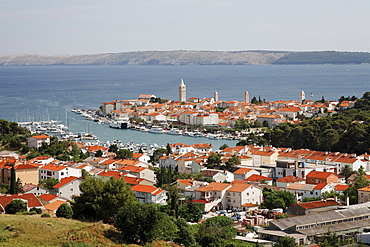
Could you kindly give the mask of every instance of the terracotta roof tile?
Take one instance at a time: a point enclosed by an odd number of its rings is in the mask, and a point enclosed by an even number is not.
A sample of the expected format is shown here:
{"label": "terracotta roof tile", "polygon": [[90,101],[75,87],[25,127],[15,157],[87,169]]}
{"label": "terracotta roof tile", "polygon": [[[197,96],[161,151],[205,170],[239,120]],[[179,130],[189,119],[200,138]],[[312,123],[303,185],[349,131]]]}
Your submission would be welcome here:
{"label": "terracotta roof tile", "polygon": [[294,205],[299,205],[299,206],[304,208],[306,209],[310,209],[324,207],[336,205],[339,205],[339,203],[333,200],[328,200],[324,201],[318,201],[304,202]]}
{"label": "terracotta roof tile", "polygon": [[52,187],[54,188],[60,188],[73,181],[79,178],[75,177],[71,176],[72,177],[68,177],[61,179],[61,181],[57,184]]}

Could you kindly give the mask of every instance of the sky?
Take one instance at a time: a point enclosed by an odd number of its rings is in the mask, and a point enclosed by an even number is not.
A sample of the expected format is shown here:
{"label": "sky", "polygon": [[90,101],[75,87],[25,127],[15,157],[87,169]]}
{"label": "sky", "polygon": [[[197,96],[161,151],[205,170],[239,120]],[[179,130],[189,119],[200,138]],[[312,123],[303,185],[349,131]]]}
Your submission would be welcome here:
{"label": "sky", "polygon": [[0,0],[0,55],[38,54],[43,55],[85,54],[108,53],[135,51],[205,50],[220,51],[263,50],[292,51],[320,51],[325,50],[370,52],[370,0],[364,0],[230,0],[72,0]]}

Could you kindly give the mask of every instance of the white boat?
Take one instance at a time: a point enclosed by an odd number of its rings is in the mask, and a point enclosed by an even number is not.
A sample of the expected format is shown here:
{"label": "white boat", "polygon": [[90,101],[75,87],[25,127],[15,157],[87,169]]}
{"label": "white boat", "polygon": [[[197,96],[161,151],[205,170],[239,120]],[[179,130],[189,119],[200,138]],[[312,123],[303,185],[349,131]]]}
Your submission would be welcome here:
{"label": "white boat", "polygon": [[139,129],[141,131],[146,132],[150,131],[144,126],[141,126]]}
{"label": "white boat", "polygon": [[195,131],[192,136],[193,137],[203,137],[203,134],[200,132],[199,131]]}
{"label": "white boat", "polygon": [[165,130],[162,130],[164,129],[158,126],[152,126],[150,130],[148,132],[150,133],[161,134],[165,133]]}
{"label": "white boat", "polygon": [[217,134],[208,134],[204,137],[206,137],[210,139],[221,139],[221,136]]}
{"label": "white boat", "polygon": [[181,135],[182,133],[182,131],[177,128],[173,128],[167,132],[167,134],[172,135]]}
{"label": "white boat", "polygon": [[130,124],[129,121],[125,120],[114,120],[110,122],[109,127],[119,129],[126,129],[130,128]]}

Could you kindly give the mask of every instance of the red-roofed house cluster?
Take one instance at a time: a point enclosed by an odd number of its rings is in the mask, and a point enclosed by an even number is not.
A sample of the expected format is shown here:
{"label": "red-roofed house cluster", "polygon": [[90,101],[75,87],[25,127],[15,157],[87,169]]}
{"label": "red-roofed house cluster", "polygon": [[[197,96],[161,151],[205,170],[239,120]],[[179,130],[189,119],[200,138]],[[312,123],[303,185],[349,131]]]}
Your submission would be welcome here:
{"label": "red-roofed house cluster", "polygon": [[[297,122],[298,115],[305,115],[306,117],[323,116],[334,113],[338,104],[341,109],[354,107],[354,102],[340,102],[334,101],[326,103],[320,103],[314,102],[305,98],[305,93],[301,91],[297,101],[292,100],[266,101],[261,104],[254,104],[250,103],[249,96],[244,96],[244,101],[225,101],[219,100],[218,94],[213,98],[205,98],[201,99],[193,97],[186,100],[186,90],[179,101],[155,102],[151,101],[148,97],[140,95],[137,100],[115,100],[111,102],[106,102],[102,104],[102,110],[104,115],[110,115],[114,118],[128,119],[131,118],[141,119],[145,121],[175,121],[190,125],[217,125],[226,127],[229,126],[233,127],[238,119],[246,119],[253,121],[266,122],[271,128],[282,122]],[[222,113],[215,110],[220,108],[225,109]],[[150,95],[152,98],[156,95]]]}

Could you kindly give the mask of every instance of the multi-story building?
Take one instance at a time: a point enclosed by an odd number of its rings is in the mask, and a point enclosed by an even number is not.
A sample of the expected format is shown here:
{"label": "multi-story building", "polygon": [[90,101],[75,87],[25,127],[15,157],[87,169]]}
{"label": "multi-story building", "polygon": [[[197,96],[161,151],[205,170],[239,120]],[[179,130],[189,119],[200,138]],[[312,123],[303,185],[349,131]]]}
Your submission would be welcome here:
{"label": "multi-story building", "polygon": [[136,185],[131,188],[131,189],[134,193],[138,201],[142,203],[151,203],[165,205],[167,200],[167,191],[158,188],[153,186],[143,185]]}
{"label": "multi-story building", "polygon": [[36,135],[38,136],[33,136],[28,138],[27,140],[27,144],[30,148],[34,148],[37,149],[41,147],[43,143],[47,144],[48,146],[50,143],[50,137],[46,135]]}
{"label": "multi-story building", "polygon": [[62,165],[48,164],[39,168],[39,179],[41,180],[45,179],[52,178],[59,180],[59,181],[64,178],[72,176],[77,177],[81,177],[81,169],[79,169],[67,166],[68,165]]}

